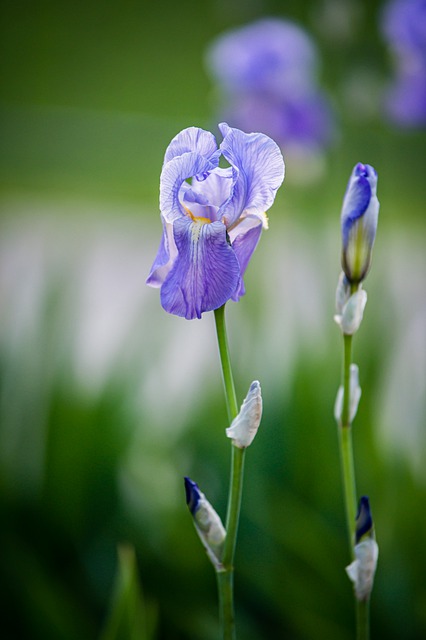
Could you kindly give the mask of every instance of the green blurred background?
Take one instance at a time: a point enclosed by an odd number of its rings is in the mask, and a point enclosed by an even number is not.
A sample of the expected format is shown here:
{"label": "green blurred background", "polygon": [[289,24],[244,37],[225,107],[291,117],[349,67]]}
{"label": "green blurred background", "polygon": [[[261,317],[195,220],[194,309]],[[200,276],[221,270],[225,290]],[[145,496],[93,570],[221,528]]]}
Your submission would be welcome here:
{"label": "green blurred background", "polygon": [[332,409],[340,379],[341,340],[332,318],[340,255],[339,210],[349,173],[357,161],[372,163],[379,173],[380,223],[372,270],[366,284],[370,302],[354,346],[363,394],[353,433],[359,493],[370,495],[380,553],[372,606],[372,637],[419,639],[426,636],[426,473],[425,388],[426,384],[425,132],[399,131],[384,122],[379,109],[380,92],[392,73],[391,59],[377,29],[381,2],[321,1],[145,2],[16,2],[2,2],[1,36],[0,401],[0,569],[2,638],[85,639],[100,637],[108,620],[116,580],[118,544],[130,543],[135,549],[150,638],[207,639],[218,637],[215,576],[198,541],[184,501],[183,475],[195,479],[222,516],[225,512],[230,452],[223,428],[227,427],[212,314],[191,323],[168,315],[160,307],[158,293],[143,284],[159,243],[158,183],[164,149],[182,127],[194,125],[215,129],[215,93],[204,67],[205,46],[222,31],[268,15],[287,17],[306,27],[317,43],[322,62],[321,83],[331,94],[339,120],[340,138],[326,156],[324,173],[314,182],[300,185],[289,163],[286,181],[270,214],[270,230],[263,237],[246,276],[247,294],[239,304],[228,304],[228,322],[238,395],[242,400],[253,378],[262,381],[265,419],[249,452],[236,565],[237,624],[240,638],[347,639],[354,637],[352,588],[344,572],[348,559],[336,432]]}

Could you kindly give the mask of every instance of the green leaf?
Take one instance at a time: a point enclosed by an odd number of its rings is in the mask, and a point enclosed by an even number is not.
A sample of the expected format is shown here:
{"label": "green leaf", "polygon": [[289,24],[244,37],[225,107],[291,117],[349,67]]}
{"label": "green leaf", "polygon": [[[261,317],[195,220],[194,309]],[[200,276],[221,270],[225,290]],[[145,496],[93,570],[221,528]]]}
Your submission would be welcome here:
{"label": "green leaf", "polygon": [[99,640],[151,640],[153,636],[153,629],[155,625],[155,608],[145,602],[139,582],[135,551],[131,545],[119,545],[118,552],[119,564],[114,592],[108,617],[103,631]]}

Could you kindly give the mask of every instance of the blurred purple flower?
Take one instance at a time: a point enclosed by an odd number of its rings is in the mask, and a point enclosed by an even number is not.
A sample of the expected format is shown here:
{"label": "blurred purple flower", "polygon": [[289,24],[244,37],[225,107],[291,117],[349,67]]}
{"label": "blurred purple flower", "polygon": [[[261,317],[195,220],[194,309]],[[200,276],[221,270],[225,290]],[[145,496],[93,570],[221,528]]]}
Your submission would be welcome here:
{"label": "blurred purple flower", "polygon": [[[161,287],[160,297],[163,308],[170,313],[190,319],[200,318],[202,313],[218,308],[231,298],[236,301],[245,293],[243,275],[260,238],[262,227],[267,227],[266,212],[273,203],[276,192],[284,178],[284,162],[277,144],[265,135],[257,133],[247,134],[224,123],[218,126],[224,138],[219,148],[212,133],[193,127],[183,130],[171,142],[166,151],[160,181],[160,205],[163,233],[159,249],[147,281],[150,286]],[[231,165],[226,168],[218,168],[221,155]]]}
{"label": "blurred purple flower", "polygon": [[230,123],[246,130],[265,132],[276,140],[285,150],[287,145],[318,151],[331,142],[334,131],[334,120],[330,105],[325,95],[318,89],[316,80],[318,61],[317,53],[313,43],[305,31],[291,22],[278,19],[265,19],[220,36],[212,44],[207,53],[207,65],[222,94],[223,114]]}
{"label": "blurred purple flower", "polygon": [[394,0],[385,7],[382,16],[382,31],[394,58],[395,76],[393,84],[389,87],[385,100],[385,108],[389,117],[393,122],[405,126],[421,126],[426,124],[426,0]]}

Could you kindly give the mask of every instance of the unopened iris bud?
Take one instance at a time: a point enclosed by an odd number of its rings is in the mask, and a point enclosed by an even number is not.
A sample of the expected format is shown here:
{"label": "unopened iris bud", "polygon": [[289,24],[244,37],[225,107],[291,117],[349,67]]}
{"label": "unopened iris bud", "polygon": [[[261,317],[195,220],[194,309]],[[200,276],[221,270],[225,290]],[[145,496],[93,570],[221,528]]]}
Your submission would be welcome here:
{"label": "unopened iris bud", "polygon": [[[357,332],[362,321],[367,299],[367,293],[360,287],[356,292],[349,296],[349,298],[344,302],[340,311],[334,317],[335,322],[339,325],[343,334],[348,335],[352,335]],[[344,299],[339,299],[338,304],[340,305]]]}
{"label": "unopened iris bud", "polygon": [[350,297],[351,293],[351,286],[344,272],[342,271],[339,276],[335,299],[336,313],[337,315],[341,316],[344,308]]}
{"label": "unopened iris bud", "polygon": [[371,538],[375,536],[374,535],[373,521],[369,502],[369,498],[366,496],[362,496],[359,503],[358,512],[356,518],[355,543],[359,543],[363,539],[367,537]]}
{"label": "unopened iris bud", "polygon": [[262,400],[260,382],[254,381],[251,385],[238,415],[232,422],[230,427],[226,429],[227,436],[232,439],[233,444],[239,448],[246,448],[251,444],[256,434],[261,421],[262,411]]}
{"label": "unopened iris bud", "polygon": [[226,535],[226,531],[219,516],[212,506],[207,500],[204,495],[199,489],[198,485],[188,477],[184,477],[187,505],[193,517],[194,525],[202,543],[205,548],[210,559],[216,570],[221,568],[221,561],[224,543]]}
{"label": "unopened iris bud", "polygon": [[[361,395],[361,388],[359,384],[359,370],[357,364],[350,364],[350,383],[349,387],[350,391],[349,408],[349,423],[352,423],[356,415]],[[342,384],[338,391],[335,404],[334,413],[335,418],[338,424],[341,425],[341,421],[343,406],[343,400],[344,390]]]}
{"label": "unopened iris bud", "polygon": [[358,284],[365,278],[370,267],[372,251],[375,239],[378,220],[379,204],[376,193],[377,181],[377,173],[372,166],[359,163],[353,169],[347,188],[343,203],[341,215],[342,247],[342,267],[348,280],[352,284]]}
{"label": "unopened iris bud", "polygon": [[347,574],[353,583],[357,599],[361,601],[369,599],[373,586],[379,551],[378,546],[375,540],[373,522],[368,497],[363,496],[360,501],[359,508],[356,520],[355,542],[356,542],[354,549],[355,559],[346,569]]}

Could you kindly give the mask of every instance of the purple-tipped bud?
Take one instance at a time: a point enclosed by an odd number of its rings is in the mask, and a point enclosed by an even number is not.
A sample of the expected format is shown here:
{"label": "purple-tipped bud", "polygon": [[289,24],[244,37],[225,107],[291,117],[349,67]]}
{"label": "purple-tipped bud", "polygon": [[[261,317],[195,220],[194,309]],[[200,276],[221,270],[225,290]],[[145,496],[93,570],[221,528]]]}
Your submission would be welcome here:
{"label": "purple-tipped bud", "polygon": [[373,522],[368,497],[363,496],[360,500],[358,513],[356,519],[356,530],[355,534],[356,542],[354,549],[355,560],[345,570],[353,583],[356,596],[359,601],[365,601],[369,599],[373,586],[375,573],[377,565],[379,549],[374,536]]}
{"label": "purple-tipped bud", "polygon": [[197,484],[188,477],[184,478],[187,505],[193,517],[194,524],[197,532],[205,548],[212,563],[218,571],[221,567],[221,561],[226,532],[221,520],[219,516],[200,490]]}
{"label": "purple-tipped bud", "polygon": [[199,490],[198,485],[194,482],[188,477],[184,478],[186,497],[186,502],[191,513],[194,516],[197,510],[201,494]]}
{"label": "purple-tipped bud", "polygon": [[358,284],[365,278],[370,267],[372,251],[375,239],[378,220],[379,204],[376,193],[377,181],[377,173],[372,166],[359,163],[353,169],[347,188],[343,203],[341,215],[342,247],[342,268],[350,284]]}
{"label": "purple-tipped bud", "polygon": [[373,521],[369,502],[369,498],[366,496],[361,496],[359,503],[358,512],[356,518],[356,526],[355,535],[356,543],[359,543],[364,536],[373,537]]}

